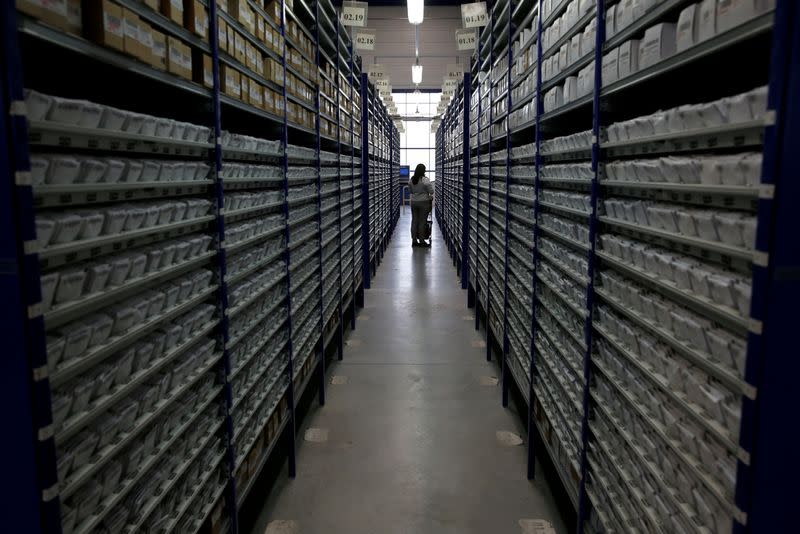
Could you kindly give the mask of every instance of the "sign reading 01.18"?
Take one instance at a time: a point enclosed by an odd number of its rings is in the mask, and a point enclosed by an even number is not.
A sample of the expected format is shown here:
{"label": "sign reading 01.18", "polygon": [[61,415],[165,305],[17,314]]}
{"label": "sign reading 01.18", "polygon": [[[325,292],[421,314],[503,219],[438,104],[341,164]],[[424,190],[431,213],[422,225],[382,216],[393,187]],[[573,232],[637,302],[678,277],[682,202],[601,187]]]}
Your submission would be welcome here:
{"label": "sign reading 01.18", "polygon": [[457,46],[457,50],[472,50],[476,48],[477,44],[477,38],[475,30],[471,29],[459,29],[455,31]]}
{"label": "sign reading 01.18", "polygon": [[345,0],[342,4],[341,19],[343,25],[348,26],[353,26],[362,27],[366,25],[367,21],[367,12],[368,6],[367,2]]}

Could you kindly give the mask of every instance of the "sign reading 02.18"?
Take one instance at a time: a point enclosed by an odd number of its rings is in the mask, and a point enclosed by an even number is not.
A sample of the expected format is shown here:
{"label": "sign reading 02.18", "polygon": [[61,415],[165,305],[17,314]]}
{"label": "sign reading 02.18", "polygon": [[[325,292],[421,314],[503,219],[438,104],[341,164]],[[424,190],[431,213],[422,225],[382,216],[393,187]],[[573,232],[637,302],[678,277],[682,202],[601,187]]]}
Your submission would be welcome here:
{"label": "sign reading 02.18", "polygon": [[376,35],[376,31],[371,29],[365,29],[355,30],[355,48],[365,50],[375,50]]}
{"label": "sign reading 02.18", "polygon": [[368,6],[367,2],[345,0],[342,3],[341,20],[343,25],[348,26],[364,27],[367,23],[367,12]]}
{"label": "sign reading 02.18", "polygon": [[473,28],[485,26],[488,24],[488,18],[486,2],[474,2],[476,3],[464,4],[461,5],[461,11],[464,28]]}

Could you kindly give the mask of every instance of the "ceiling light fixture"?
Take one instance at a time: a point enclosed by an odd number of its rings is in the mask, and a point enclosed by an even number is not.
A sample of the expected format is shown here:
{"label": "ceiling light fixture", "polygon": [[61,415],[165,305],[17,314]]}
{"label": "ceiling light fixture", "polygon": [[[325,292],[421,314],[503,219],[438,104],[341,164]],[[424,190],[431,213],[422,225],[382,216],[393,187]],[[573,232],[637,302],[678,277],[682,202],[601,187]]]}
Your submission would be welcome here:
{"label": "ceiling light fixture", "polygon": [[423,23],[424,13],[424,0],[407,0],[408,17],[409,23],[416,25]]}
{"label": "ceiling light fixture", "polygon": [[419,64],[418,59],[416,64],[412,66],[412,83],[419,85],[422,81],[423,66]]}

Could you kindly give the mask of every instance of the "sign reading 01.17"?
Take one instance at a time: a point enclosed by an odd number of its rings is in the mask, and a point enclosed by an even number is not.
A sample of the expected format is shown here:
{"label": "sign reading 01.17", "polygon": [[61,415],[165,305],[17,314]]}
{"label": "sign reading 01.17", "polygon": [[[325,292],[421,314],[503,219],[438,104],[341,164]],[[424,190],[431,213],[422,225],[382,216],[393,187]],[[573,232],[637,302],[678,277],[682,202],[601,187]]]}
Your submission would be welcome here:
{"label": "sign reading 01.17", "polygon": [[368,6],[367,2],[344,0],[342,3],[342,8],[340,18],[344,26],[353,26],[362,27],[367,24],[367,14]]}

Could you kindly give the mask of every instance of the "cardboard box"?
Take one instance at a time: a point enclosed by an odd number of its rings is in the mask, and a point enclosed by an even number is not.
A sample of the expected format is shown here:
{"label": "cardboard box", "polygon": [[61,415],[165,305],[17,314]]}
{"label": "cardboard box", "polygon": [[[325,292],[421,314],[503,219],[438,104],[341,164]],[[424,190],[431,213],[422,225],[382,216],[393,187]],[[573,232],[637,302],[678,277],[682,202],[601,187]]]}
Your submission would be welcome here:
{"label": "cardboard box", "polygon": [[264,94],[263,109],[268,112],[272,113],[276,112],[275,102],[276,96],[275,92],[268,88],[264,88]]}
{"label": "cardboard box", "polygon": [[247,59],[246,54],[246,41],[244,37],[239,33],[234,31],[234,56],[240,63],[245,64]]}
{"label": "cardboard box", "polygon": [[179,25],[183,26],[184,20],[184,11],[183,0],[161,0],[161,13],[172,20]]}
{"label": "cardboard box", "polygon": [[241,100],[245,103],[249,103],[249,87],[250,81],[249,77],[242,73],[240,77],[241,95]]}
{"label": "cardboard box", "polygon": [[209,32],[209,19],[208,12],[204,5],[197,0],[186,0],[184,15],[184,26],[190,31],[203,38],[204,42],[208,40]]}
{"label": "cardboard box", "polygon": [[139,28],[140,20],[138,16],[128,9],[122,8],[122,13],[124,37],[124,46],[123,51],[135,57],[140,57],[141,53],[141,46],[139,38]]}
{"label": "cardboard box", "polygon": [[66,30],[68,26],[68,0],[39,0],[40,9],[37,17],[49,24],[62,30]]}
{"label": "cardboard box", "polygon": [[204,54],[203,56],[202,67],[194,77],[194,81],[201,83],[208,88],[213,89],[213,60],[211,56]]}
{"label": "cardboard box", "polygon": [[140,54],[139,58],[146,63],[155,67],[155,59],[153,53],[153,30],[147,22],[140,20],[139,23],[139,32],[138,34],[140,46]]}
{"label": "cardboard box", "polygon": [[81,35],[83,26],[82,21],[82,13],[81,0],[67,0],[67,16],[65,30],[76,35]]}
{"label": "cardboard box", "polygon": [[227,13],[229,13],[229,9],[228,0],[217,0],[217,6],[223,11]]}
{"label": "cardboard box", "polygon": [[259,84],[251,79],[249,87],[249,100],[252,105],[261,109],[265,108],[264,107],[264,88]]}
{"label": "cardboard box", "polygon": [[720,33],[727,31],[748,21],[756,15],[754,0],[718,0],[717,4],[716,19],[717,32]]}
{"label": "cardboard box", "polygon": [[228,28],[227,24],[224,19],[218,16],[218,43],[219,49],[229,53],[228,40]]}
{"label": "cardboard box", "polygon": [[581,49],[581,45],[582,33],[579,33],[570,39],[569,46],[569,58],[571,64],[579,60],[582,56]]}
{"label": "cardboard box", "polygon": [[192,70],[191,51],[189,47],[176,38],[171,36],[167,36],[167,71],[187,79],[192,79]]}
{"label": "cardboard box", "polygon": [[620,80],[639,70],[638,60],[639,56],[639,40],[630,40],[622,43],[619,48],[618,69],[618,76]]}
{"label": "cardboard box", "polygon": [[41,18],[43,10],[43,8],[40,0],[16,0],[16,8],[20,11],[29,15],[36,18]]}
{"label": "cardboard box", "polygon": [[263,43],[265,42],[266,21],[260,14],[256,13],[254,15],[256,32],[255,33],[256,37],[259,41]]}
{"label": "cardboard box", "polygon": [[257,57],[258,52],[254,45],[253,46],[248,40],[245,44],[246,66],[252,70],[256,70],[256,65],[259,59],[260,59],[260,55]]}
{"label": "cardboard box", "polygon": [[634,0],[622,0],[617,5],[615,17],[615,31],[619,32],[623,30],[633,23]]}
{"label": "cardboard box", "polygon": [[617,5],[613,5],[606,9],[605,26],[606,35],[606,39],[612,37],[616,32],[616,19]]}
{"label": "cardboard box", "polygon": [[152,52],[153,58],[153,66],[159,69],[166,71],[168,67],[167,43],[165,34],[154,30],[151,31],[153,42]]}
{"label": "cardboard box", "polygon": [[602,65],[602,85],[606,86],[618,80],[619,76],[618,66],[619,56],[619,47],[616,47],[608,53],[603,56]]}
{"label": "cardboard box", "polygon": [[144,0],[144,2],[143,3],[152,9],[156,11],[160,11],[160,0]]}
{"label": "cardboard box", "polygon": [[220,65],[220,77],[221,91],[236,99],[241,99],[241,77],[238,71],[226,65]]}
{"label": "cardboard box", "polygon": [[671,23],[661,23],[648,28],[645,32],[644,38],[640,45],[639,52],[639,68],[643,69],[655,64],[664,59],[674,54],[676,50],[676,25]]}
{"label": "cardboard box", "polygon": [[83,20],[85,36],[93,42],[111,48],[124,51],[124,34],[122,8],[108,0],[85,0],[83,6]]}
{"label": "cardboard box", "polygon": [[697,42],[697,27],[695,23],[698,8],[698,4],[692,4],[681,11],[677,22],[676,39],[676,51],[679,52],[689,48]]}
{"label": "cardboard box", "polygon": [[265,8],[266,13],[269,15],[276,24],[280,25],[282,16],[282,11],[281,4],[280,0],[272,0]]}
{"label": "cardboard box", "polygon": [[697,44],[716,35],[716,0],[702,0],[699,4],[697,11],[697,20],[695,24],[697,32]]}
{"label": "cardboard box", "polygon": [[563,92],[563,99],[565,104],[572,101],[576,100],[577,96],[577,88],[578,78],[575,76],[570,76],[565,79],[565,82]]}

